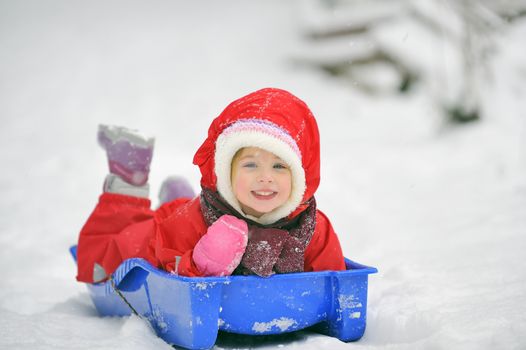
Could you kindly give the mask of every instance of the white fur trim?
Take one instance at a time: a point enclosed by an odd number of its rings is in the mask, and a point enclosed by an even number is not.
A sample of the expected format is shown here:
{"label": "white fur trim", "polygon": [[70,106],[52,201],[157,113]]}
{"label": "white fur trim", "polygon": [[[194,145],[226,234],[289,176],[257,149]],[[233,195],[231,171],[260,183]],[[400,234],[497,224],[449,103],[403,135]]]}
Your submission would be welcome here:
{"label": "white fur trim", "polygon": [[[222,133],[216,141],[215,164],[215,172],[217,179],[217,189],[220,195],[233,207],[240,213],[246,217],[254,221],[265,225],[273,223],[287,216],[291,213],[301,204],[306,187],[305,175],[301,160],[288,144],[264,132],[244,130],[224,136]],[[287,163],[290,168],[292,177],[292,189],[291,194],[287,202],[270,212],[265,214],[258,218],[243,213],[239,202],[234,195],[231,183],[231,162],[236,152],[240,149],[246,147],[257,147],[273,153]]]}

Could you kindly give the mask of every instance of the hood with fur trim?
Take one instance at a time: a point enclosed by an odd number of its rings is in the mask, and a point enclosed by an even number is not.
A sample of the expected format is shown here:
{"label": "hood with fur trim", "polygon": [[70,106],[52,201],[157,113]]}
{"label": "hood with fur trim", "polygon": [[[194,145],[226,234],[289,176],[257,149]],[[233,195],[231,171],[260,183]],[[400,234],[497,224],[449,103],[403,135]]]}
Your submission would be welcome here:
{"label": "hood with fur trim", "polygon": [[276,154],[291,166],[293,185],[292,193],[287,203],[255,220],[263,224],[270,224],[282,218],[296,216],[306,208],[305,202],[313,196],[318,187],[320,179],[320,156],[319,133],[316,121],[308,106],[301,100],[287,91],[274,88],[265,88],[249,94],[229,104],[219,116],[213,120],[209,128],[207,137],[194,156],[193,163],[199,166],[202,175],[201,186],[219,193],[228,203],[245,216],[232,192],[230,180],[230,168],[233,155],[242,147],[259,147]]}

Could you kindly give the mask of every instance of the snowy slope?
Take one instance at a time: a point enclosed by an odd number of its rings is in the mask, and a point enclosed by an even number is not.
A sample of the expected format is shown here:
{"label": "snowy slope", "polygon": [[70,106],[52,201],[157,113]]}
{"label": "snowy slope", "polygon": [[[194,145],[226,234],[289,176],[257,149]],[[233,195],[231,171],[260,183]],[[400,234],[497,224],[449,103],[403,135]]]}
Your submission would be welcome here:
{"label": "snowy slope", "polygon": [[[156,150],[151,179],[154,196],[163,177],[172,174],[186,175],[197,189],[199,174],[190,159],[205,136],[208,123],[232,100],[265,85],[288,89],[308,102],[318,119],[322,140],[322,181],[317,196],[319,206],[331,218],[348,258],[380,268],[379,274],[370,277],[368,328],[362,341],[345,344],[329,337],[301,332],[271,338],[222,337],[217,348],[386,349],[526,349],[526,169],[526,51],[524,47],[526,23],[518,23],[500,34],[500,46],[493,62],[494,76],[483,89],[485,118],[476,124],[455,128],[443,124],[429,97],[423,92],[409,96],[373,98],[316,71],[296,68],[290,63],[299,46],[301,23],[295,2],[267,1],[184,2],[180,1],[0,1],[0,267],[0,349],[170,349],[139,318],[98,318],[83,285],[75,282],[75,268],[68,252],[98,196],[106,170],[105,157],[94,141],[97,123],[124,124],[156,136]],[[402,30],[401,51],[419,50],[418,35]]]}

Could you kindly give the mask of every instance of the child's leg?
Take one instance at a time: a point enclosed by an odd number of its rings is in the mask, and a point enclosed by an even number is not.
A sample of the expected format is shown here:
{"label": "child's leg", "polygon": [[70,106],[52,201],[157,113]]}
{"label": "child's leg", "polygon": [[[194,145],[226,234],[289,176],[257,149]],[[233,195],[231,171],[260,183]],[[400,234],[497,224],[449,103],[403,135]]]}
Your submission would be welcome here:
{"label": "child's leg", "polygon": [[155,233],[155,224],[153,218],[153,212],[150,208],[150,203],[148,199],[108,193],[104,193],[100,197],[97,205],[80,232],[77,251],[78,281],[93,283],[104,280],[125,260],[132,257],[138,257],[146,259],[155,265],[155,260],[149,250],[149,244]]}
{"label": "child's leg", "polygon": [[78,248],[78,280],[86,282],[97,282],[106,278],[124,260],[131,257],[140,257],[149,259],[148,250],[148,244],[153,234],[153,213],[150,209],[150,202],[148,198],[149,187],[147,183],[153,150],[153,139],[148,139],[133,131],[122,127],[100,126],[98,134],[99,143],[106,150],[110,171],[104,183],[104,194],[100,197],[99,202],[80,233]]}

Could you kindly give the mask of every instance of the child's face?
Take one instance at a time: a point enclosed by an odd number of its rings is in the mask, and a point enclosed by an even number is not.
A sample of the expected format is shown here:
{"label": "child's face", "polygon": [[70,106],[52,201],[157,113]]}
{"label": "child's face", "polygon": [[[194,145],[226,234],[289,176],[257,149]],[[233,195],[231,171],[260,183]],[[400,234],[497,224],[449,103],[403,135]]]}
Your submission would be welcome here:
{"label": "child's face", "polygon": [[237,153],[232,162],[232,170],[231,177],[233,192],[239,202],[244,213],[250,215],[257,217],[269,212],[284,204],[288,199],[291,193],[292,183],[291,171],[286,163],[272,153],[259,148],[251,147],[247,147],[242,149]]}

